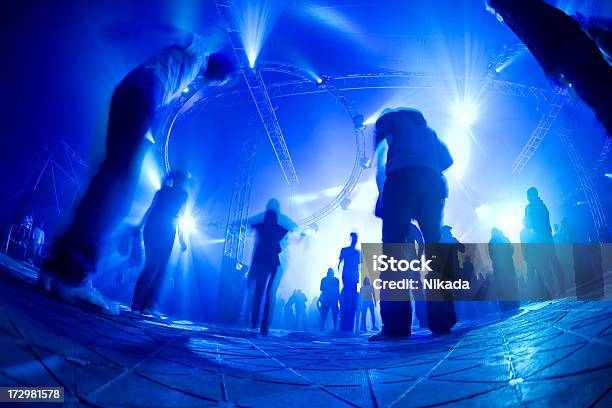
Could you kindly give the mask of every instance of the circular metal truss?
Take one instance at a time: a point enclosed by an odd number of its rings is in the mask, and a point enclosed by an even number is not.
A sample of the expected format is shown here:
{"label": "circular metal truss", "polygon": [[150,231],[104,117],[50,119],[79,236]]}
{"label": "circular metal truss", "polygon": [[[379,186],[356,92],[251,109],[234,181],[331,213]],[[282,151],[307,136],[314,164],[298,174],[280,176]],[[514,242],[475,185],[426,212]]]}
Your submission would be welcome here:
{"label": "circular metal truss", "polygon": [[[258,63],[257,69],[261,72],[272,72],[290,75],[298,78],[295,82],[307,87],[316,93],[328,93],[344,111],[354,125],[356,152],[354,164],[350,175],[344,186],[335,198],[314,214],[299,221],[300,226],[308,226],[314,224],[334,211],[353,191],[359,179],[364,168],[369,167],[369,159],[366,153],[363,117],[356,112],[350,102],[326,76],[318,81],[309,73],[293,65],[269,62]],[[249,89],[240,89],[213,95],[205,95],[204,90],[205,80],[201,77],[197,77],[175,102],[168,107],[163,113],[159,135],[163,136],[163,143],[160,144],[166,172],[170,172],[169,151],[169,145],[174,125],[187,117],[193,112],[206,110],[205,108],[212,101],[217,101],[216,108],[232,106],[253,101]],[[272,89],[279,91],[278,83],[267,86],[268,92]],[[224,101],[220,105],[218,101]]]}
{"label": "circular metal truss", "polygon": [[[360,116],[343,93],[347,91],[371,89],[460,89],[468,84],[481,84],[482,92],[506,95],[535,100],[539,104],[550,104],[555,96],[554,89],[541,88],[498,79],[490,75],[481,75],[469,77],[447,76],[401,71],[322,77],[320,83],[309,73],[293,65],[277,62],[260,62],[256,68],[263,72],[274,72],[293,76],[295,79],[266,84],[267,91],[271,99],[302,95],[327,93],[331,95],[355,124],[355,118]],[[166,171],[171,171],[168,157],[169,143],[174,125],[188,117],[192,113],[219,109],[253,102],[248,88],[233,89],[219,88],[221,92],[212,95],[204,93],[204,80],[199,76],[180,97],[164,111],[159,134],[165,139],[160,145]],[[299,222],[303,226],[312,225],[334,211],[354,190],[363,169],[369,167],[369,159],[366,153],[364,127],[355,125],[355,137],[357,152],[352,172],[344,187],[332,201],[315,213]],[[606,157],[611,145],[607,142],[602,151],[602,157]],[[240,71],[233,74],[240,75]]]}

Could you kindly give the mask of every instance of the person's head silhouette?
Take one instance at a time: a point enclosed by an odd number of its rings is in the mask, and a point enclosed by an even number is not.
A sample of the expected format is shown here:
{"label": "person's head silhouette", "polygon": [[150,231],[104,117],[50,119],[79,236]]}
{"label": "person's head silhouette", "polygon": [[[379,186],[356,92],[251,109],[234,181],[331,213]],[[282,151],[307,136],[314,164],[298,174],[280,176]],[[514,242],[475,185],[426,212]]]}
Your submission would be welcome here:
{"label": "person's head silhouette", "polygon": [[528,201],[531,203],[535,202],[539,198],[539,194],[537,188],[535,187],[531,187],[526,191]]}
{"label": "person's head silhouette", "polygon": [[351,241],[351,247],[355,247],[358,241],[358,234],[356,232],[352,232],[350,235]]}

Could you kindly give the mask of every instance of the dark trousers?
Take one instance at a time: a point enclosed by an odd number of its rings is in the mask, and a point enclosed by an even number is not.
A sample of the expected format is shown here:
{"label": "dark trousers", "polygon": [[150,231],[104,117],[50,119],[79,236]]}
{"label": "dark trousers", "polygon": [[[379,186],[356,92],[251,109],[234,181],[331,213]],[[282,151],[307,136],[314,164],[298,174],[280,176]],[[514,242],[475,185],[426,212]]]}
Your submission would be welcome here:
{"label": "dark trousers", "polygon": [[375,308],[374,301],[365,301],[361,303],[361,316],[360,329],[364,331],[367,329],[367,314],[369,310],[370,314],[372,324],[372,328],[376,328]]}
{"label": "dark trousers", "polygon": [[608,134],[612,136],[612,69],[595,43],[581,28],[575,20],[558,9],[540,0],[523,1],[511,0],[491,0],[491,4],[512,30],[527,46],[542,66],[548,76],[556,76],[559,72],[573,86],[580,98],[589,105],[602,125],[606,128]]}
{"label": "dark trousers", "polygon": [[320,314],[321,320],[320,324],[321,330],[324,330],[326,320],[330,310],[332,314],[332,319],[334,328],[336,328],[337,324],[339,310],[338,305],[338,300],[337,298],[333,300],[322,300],[321,303]]}
{"label": "dark trousers", "polygon": [[174,244],[176,233],[176,228],[145,228],[144,235],[145,257],[146,257],[145,266],[138,278],[135,287],[132,303],[132,309],[142,311],[148,308],[157,309],[162,286],[165,279],[167,266]]}
{"label": "dark trousers", "polygon": [[[439,242],[445,195],[445,186],[442,177],[427,169],[416,167],[406,167],[388,174],[382,193],[383,251],[386,255],[399,259],[405,256],[398,245],[384,245],[389,244],[407,243],[411,220],[415,219],[418,223],[426,245],[425,252],[428,258],[434,257],[433,270],[444,271],[443,265],[448,255],[440,252],[440,245],[431,245]],[[411,334],[412,312],[409,292],[400,293],[396,290],[383,290],[380,296],[380,308],[383,332],[393,336],[404,336]],[[455,324],[456,318],[450,291],[428,293],[427,311],[429,328],[435,332],[446,332]],[[408,277],[399,272],[382,272],[380,278],[384,281],[400,280]]]}
{"label": "dark trousers", "polygon": [[355,321],[355,316],[357,308],[358,295],[357,288],[357,283],[347,282],[343,282],[343,288],[340,295],[340,330],[350,332],[354,331]]}
{"label": "dark trousers", "polygon": [[259,324],[260,313],[262,300],[263,298],[264,306],[263,315],[261,323],[261,329],[268,329],[270,321],[271,293],[278,267],[269,267],[261,265],[253,265],[249,277],[249,286],[254,286],[251,314],[251,324],[253,328],[257,327]]}
{"label": "dark trousers", "polygon": [[104,240],[117,226],[129,211],[138,180],[142,162],[147,149],[151,144],[145,137],[152,123],[158,98],[157,94],[160,86],[157,79],[149,71],[142,69],[135,69],[116,88],[111,101],[106,139],[106,155],[96,174],[91,181],[75,210],[72,222],[54,246],[45,268],[49,273],[72,285],[81,285],[96,267],[100,245]]}

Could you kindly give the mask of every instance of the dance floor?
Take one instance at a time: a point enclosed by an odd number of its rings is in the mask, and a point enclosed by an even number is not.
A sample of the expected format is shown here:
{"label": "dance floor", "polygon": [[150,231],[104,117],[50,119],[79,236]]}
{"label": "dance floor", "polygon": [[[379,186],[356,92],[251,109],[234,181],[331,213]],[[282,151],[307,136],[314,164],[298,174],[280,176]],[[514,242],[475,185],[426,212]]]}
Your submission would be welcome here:
{"label": "dance floor", "polygon": [[367,342],[366,334],[342,335],[333,333],[273,331],[266,337],[247,329],[182,321],[147,319],[123,310],[120,316],[110,317],[57,301],[36,289],[32,282],[33,272],[3,257],[0,261],[0,386],[61,386],[65,388],[65,405],[101,406],[105,407],[170,406],[196,407],[207,406],[309,406],[320,407],[343,406],[386,407],[459,405],[464,406],[612,406],[612,304],[608,302],[577,302],[568,300],[529,304],[514,315],[491,315],[477,321],[459,324],[453,334],[437,337],[418,329],[410,339],[384,344]]}

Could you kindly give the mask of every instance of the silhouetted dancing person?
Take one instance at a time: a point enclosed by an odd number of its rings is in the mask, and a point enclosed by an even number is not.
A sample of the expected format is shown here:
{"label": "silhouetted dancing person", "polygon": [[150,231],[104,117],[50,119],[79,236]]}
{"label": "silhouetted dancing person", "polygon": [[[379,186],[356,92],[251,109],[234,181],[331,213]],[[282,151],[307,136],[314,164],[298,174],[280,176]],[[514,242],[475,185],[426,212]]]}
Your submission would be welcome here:
{"label": "silhouetted dancing person", "polygon": [[186,250],[186,245],[183,232],[180,227],[179,218],[184,212],[188,197],[185,187],[187,176],[181,172],[174,172],[168,178],[168,183],[157,192],[149,208],[142,221],[145,252],[145,265],[137,280],[134,291],[131,309],[143,313],[149,313],[157,317],[161,316],[158,305],[160,293],[166,274],[166,269],[175,241],[177,234],[182,252]]}
{"label": "silhouetted dancing person", "polygon": [[[425,255],[430,257],[438,252],[439,248],[431,245],[440,242],[440,229],[447,189],[445,179],[442,172],[450,167],[453,162],[447,147],[441,142],[434,131],[429,127],[422,113],[414,109],[400,108],[384,111],[376,122],[375,139],[377,152],[384,148],[385,140],[388,147],[386,166],[379,159],[378,172],[385,171],[386,177],[381,193],[379,214],[382,218],[382,232],[383,250],[386,254],[400,260],[403,256],[402,250],[391,244],[405,244],[410,230],[410,225],[413,218],[417,221],[425,242]],[[410,336],[411,332],[412,312],[409,294],[404,291],[382,289],[380,297],[380,309],[383,326],[379,334],[370,337],[370,341],[382,341]],[[450,291],[427,291],[428,326],[432,332],[440,334],[448,333],[457,321]],[[405,278],[401,272],[381,272],[382,283],[401,280]],[[445,255],[432,259],[432,266],[436,274],[445,273],[439,262],[444,263]]]}
{"label": "silhouetted dancing person", "polygon": [[270,298],[272,289],[280,263],[279,255],[282,251],[281,242],[290,230],[278,224],[278,213],[271,209],[269,209],[265,212],[263,221],[251,225],[256,232],[257,238],[248,278],[248,284],[250,288],[254,286],[253,301],[251,312],[251,327],[256,329],[259,325],[261,303],[263,297],[264,305],[263,319],[259,330],[263,333],[267,333],[269,328],[270,316]]}
{"label": "silhouetted dancing person", "polygon": [[294,292],[293,297],[293,304],[295,311],[295,329],[298,330],[302,329],[307,331],[307,322],[306,318],[307,302],[308,300],[306,295],[299,289]]}
{"label": "silhouetted dancing person", "polygon": [[378,330],[376,323],[375,311],[376,299],[374,289],[368,277],[365,277],[359,293],[360,297],[361,310],[361,314],[360,331],[367,331],[367,314],[369,310],[372,324],[372,331]]}
{"label": "silhouetted dancing person", "polygon": [[441,234],[440,243],[448,244],[450,251],[450,256],[448,265],[449,271],[452,279],[458,279],[460,272],[459,257],[459,253],[466,253],[465,245],[460,242],[452,233],[452,227],[448,225],[443,225],[441,228]]}
{"label": "silhouetted dancing person", "polygon": [[519,1],[515,0],[489,0],[490,5],[517,36],[525,43],[542,67],[547,77],[558,83],[571,84],[580,98],[588,104],[607,131],[608,135],[612,136],[612,70],[594,39],[582,30],[578,22],[560,10],[542,0]]}
{"label": "silhouetted dancing person", "polygon": [[343,270],[341,275],[343,286],[340,296],[340,330],[353,332],[355,323],[355,316],[358,300],[357,284],[359,283],[360,275],[359,271],[361,260],[361,253],[356,247],[358,239],[358,234],[353,231],[350,235],[351,242],[350,246],[342,248],[339,257],[338,271]]}
{"label": "silhouetted dancing person", "polygon": [[527,191],[528,204],[525,208],[524,219],[525,225],[529,226],[534,233],[532,237],[534,242],[530,251],[536,268],[536,274],[540,286],[547,296],[555,296],[559,291],[559,274],[561,270],[554,247],[550,217],[548,209],[539,195],[538,190],[534,187],[530,187]]}
{"label": "silhouetted dancing person", "polygon": [[321,293],[318,301],[320,313],[320,328],[323,332],[328,313],[331,311],[334,331],[337,329],[339,294],[340,291],[339,286],[339,280],[334,275],[334,269],[329,268],[325,277],[321,279],[320,288]]}
{"label": "silhouetted dancing person", "polygon": [[503,232],[497,228],[491,229],[491,236],[488,247],[489,256],[492,262],[493,270],[493,275],[496,286],[499,305],[502,312],[519,308],[518,283],[514,264],[513,260],[514,248],[509,239],[505,236]]}
{"label": "silhouetted dancing person", "polygon": [[224,80],[233,69],[229,59],[218,53],[210,54],[202,38],[194,34],[170,29],[169,35],[176,43],[149,59],[130,72],[115,89],[111,100],[106,138],[106,153],[103,161],[76,208],[71,224],[55,244],[43,269],[46,274],[53,279],[52,289],[61,297],[72,302],[77,300],[86,302],[108,313],[118,313],[118,308],[94,289],[89,278],[95,270],[101,245],[124,217],[131,205],[145,153],[151,144],[147,136],[154,123],[156,112],[168,104],[201,73],[208,83]]}

